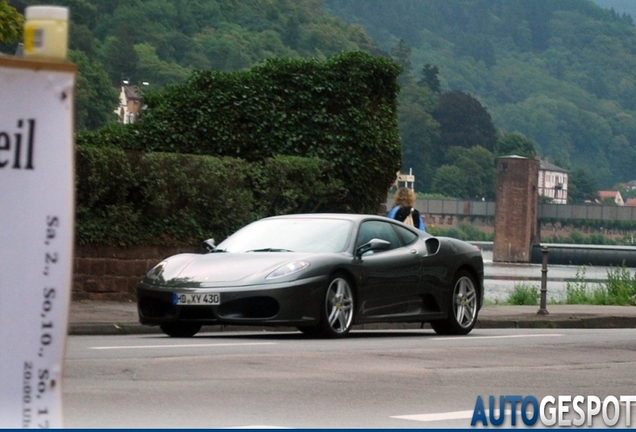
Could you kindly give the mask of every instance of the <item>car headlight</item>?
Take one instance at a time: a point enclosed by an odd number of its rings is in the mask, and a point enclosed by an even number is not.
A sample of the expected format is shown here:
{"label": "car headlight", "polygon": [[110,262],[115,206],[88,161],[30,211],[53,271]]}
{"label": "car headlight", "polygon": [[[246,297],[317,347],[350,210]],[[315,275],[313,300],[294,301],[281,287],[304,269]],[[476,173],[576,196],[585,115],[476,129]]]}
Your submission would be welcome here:
{"label": "car headlight", "polygon": [[266,279],[273,279],[282,277],[290,275],[298,272],[310,266],[310,263],[306,261],[296,261],[287,264],[277,269],[266,277]]}
{"label": "car headlight", "polygon": [[163,271],[164,267],[164,262],[161,262],[154,267],[149,271],[148,272],[146,276],[149,279],[154,280],[158,279],[161,275]]}

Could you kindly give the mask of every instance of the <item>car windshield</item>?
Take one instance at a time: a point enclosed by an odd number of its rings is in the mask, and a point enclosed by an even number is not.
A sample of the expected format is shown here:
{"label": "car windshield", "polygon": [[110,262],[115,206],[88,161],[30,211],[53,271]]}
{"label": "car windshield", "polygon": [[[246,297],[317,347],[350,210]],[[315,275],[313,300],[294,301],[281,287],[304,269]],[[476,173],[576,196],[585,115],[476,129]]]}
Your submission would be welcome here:
{"label": "car windshield", "polygon": [[319,252],[332,253],[344,251],[350,237],[353,225],[351,221],[340,219],[317,218],[313,219],[301,218],[296,219],[290,218],[261,220],[248,225],[229,237],[218,245],[217,251],[232,252]]}

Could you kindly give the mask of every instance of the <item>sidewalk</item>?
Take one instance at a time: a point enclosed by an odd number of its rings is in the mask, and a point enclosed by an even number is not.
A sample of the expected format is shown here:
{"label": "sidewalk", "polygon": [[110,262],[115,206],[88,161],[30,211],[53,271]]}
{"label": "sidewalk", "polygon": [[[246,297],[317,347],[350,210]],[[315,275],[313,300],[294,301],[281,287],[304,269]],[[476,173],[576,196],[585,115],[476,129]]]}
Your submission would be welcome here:
{"label": "sidewalk", "polygon": [[[599,306],[577,305],[547,305],[548,315],[537,315],[538,306],[486,306],[480,311],[476,328],[636,328],[636,306]],[[161,333],[159,327],[139,325],[136,302],[73,301],[70,310],[68,334],[73,335],[105,335]],[[273,328],[216,325],[204,327],[203,331],[230,331],[277,330]],[[420,328],[420,324],[375,324],[362,326],[354,326],[354,329],[407,329]],[[278,330],[294,330],[291,328],[279,328]]]}

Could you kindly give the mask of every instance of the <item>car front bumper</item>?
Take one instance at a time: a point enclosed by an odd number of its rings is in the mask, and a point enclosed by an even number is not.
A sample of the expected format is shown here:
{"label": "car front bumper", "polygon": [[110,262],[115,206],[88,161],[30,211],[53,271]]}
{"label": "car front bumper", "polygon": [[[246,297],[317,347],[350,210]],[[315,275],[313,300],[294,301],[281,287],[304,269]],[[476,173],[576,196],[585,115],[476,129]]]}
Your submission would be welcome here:
{"label": "car front bumper", "polygon": [[[143,281],[137,287],[137,300],[140,323],[147,325],[159,325],[174,322],[197,322],[203,325],[222,324],[247,325],[284,325],[295,326],[316,324],[320,316],[320,309],[323,302],[327,279],[324,275],[290,282],[252,286],[208,288],[187,288],[156,285]],[[203,294],[216,293],[220,294],[220,305],[173,305],[173,293],[188,293]]]}

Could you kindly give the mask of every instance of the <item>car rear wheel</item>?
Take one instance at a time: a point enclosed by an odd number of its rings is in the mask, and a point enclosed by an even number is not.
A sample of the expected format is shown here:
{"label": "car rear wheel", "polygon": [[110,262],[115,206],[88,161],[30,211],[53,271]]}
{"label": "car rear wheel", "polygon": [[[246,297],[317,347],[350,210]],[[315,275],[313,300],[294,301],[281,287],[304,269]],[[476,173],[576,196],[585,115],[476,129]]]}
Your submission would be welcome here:
{"label": "car rear wheel", "polygon": [[478,312],[478,297],[477,286],[472,275],[468,272],[463,270],[458,272],[454,279],[452,296],[451,296],[447,319],[430,322],[432,327],[436,333],[444,335],[464,335],[469,333],[476,324]]}
{"label": "car rear wheel", "polygon": [[185,338],[194,336],[201,329],[202,325],[195,323],[190,323],[177,322],[173,323],[169,323],[160,325],[161,330],[168,336],[173,337]]}

